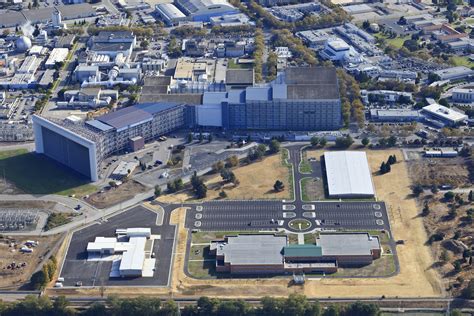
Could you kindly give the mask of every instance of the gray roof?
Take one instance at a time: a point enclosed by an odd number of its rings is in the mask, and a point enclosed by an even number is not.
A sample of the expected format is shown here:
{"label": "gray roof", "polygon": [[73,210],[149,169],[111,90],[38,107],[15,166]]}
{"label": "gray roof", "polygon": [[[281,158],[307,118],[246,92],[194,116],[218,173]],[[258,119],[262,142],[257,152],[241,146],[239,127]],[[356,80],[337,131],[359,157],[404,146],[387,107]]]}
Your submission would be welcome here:
{"label": "gray roof", "polygon": [[113,129],[113,127],[109,125],[103,123],[97,120],[90,120],[85,122],[85,124],[86,124],[97,129],[101,131],[107,131]]}
{"label": "gray roof", "polygon": [[117,40],[121,39],[129,41],[133,41],[134,37],[133,32],[131,31],[101,31],[100,33],[93,38],[94,42],[108,42],[112,39]]}
{"label": "gray roof", "polygon": [[226,71],[226,84],[231,85],[231,84],[246,85],[253,85],[254,81],[254,72],[253,68],[249,69],[230,69]]}
{"label": "gray roof", "polygon": [[285,70],[285,82],[287,85],[287,98],[290,99],[304,100],[313,99],[339,99],[339,91],[337,81],[337,76],[335,68],[331,67],[290,67]]}
{"label": "gray roof", "polygon": [[140,103],[161,102],[174,102],[184,104],[197,105],[202,104],[202,100],[203,94],[165,94],[167,93],[160,94],[146,94],[140,96]]}
{"label": "gray roof", "polygon": [[128,42],[112,43],[104,42],[105,43],[99,42],[94,42],[92,45],[91,50],[96,51],[119,51],[130,50],[132,45],[132,43]]}
{"label": "gray roof", "polygon": [[131,107],[124,108],[117,111],[106,114],[96,119],[115,128],[119,131],[127,128],[133,126],[152,120],[153,118],[151,114],[145,111],[135,107],[131,105]]}
{"label": "gray roof", "polygon": [[377,236],[371,236],[367,233],[341,233],[327,234],[321,233],[317,242],[317,244],[322,247],[322,252],[323,256],[355,255],[371,255],[371,249],[380,249],[380,244]]}
{"label": "gray roof", "polygon": [[324,84],[337,85],[337,80],[336,69],[333,67],[290,67],[285,70],[285,80],[286,84]]}
{"label": "gray roof", "polygon": [[282,250],[287,244],[287,240],[286,236],[278,236],[266,234],[259,235],[249,235],[227,236],[227,242],[218,242],[216,252],[217,256],[224,255],[225,257],[225,262],[234,265],[254,265],[258,264],[275,265],[282,264],[283,261]]}

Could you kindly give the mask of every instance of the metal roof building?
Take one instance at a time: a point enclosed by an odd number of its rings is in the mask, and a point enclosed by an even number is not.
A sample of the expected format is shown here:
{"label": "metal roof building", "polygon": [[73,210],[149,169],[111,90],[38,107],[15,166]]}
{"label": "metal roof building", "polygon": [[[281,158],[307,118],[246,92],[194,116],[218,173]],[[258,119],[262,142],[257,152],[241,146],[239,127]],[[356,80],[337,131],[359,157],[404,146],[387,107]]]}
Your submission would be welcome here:
{"label": "metal roof building", "polygon": [[325,152],[324,157],[326,169],[327,183],[329,195],[331,197],[359,198],[374,197],[375,193],[370,170],[365,152],[345,151],[339,152]]}
{"label": "metal roof building", "polygon": [[176,0],[175,3],[180,10],[194,21],[198,21],[209,22],[211,17],[224,15],[229,14],[234,14],[240,12],[228,2],[225,0]]}

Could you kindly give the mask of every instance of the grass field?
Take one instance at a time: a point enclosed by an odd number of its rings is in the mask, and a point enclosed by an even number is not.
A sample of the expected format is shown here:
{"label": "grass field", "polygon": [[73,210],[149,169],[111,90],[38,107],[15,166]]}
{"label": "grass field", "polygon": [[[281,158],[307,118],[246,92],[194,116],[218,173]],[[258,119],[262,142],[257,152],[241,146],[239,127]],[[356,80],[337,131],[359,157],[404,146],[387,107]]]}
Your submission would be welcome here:
{"label": "grass field", "polygon": [[78,196],[86,195],[95,191],[96,187],[89,184],[88,180],[74,173],[65,167],[45,157],[31,153],[23,149],[7,151],[0,152],[0,174],[19,189],[26,193],[35,194],[52,194],[69,195],[74,194]]}
{"label": "grass field", "polygon": [[470,61],[467,56],[453,56],[451,58],[455,65],[456,66],[462,66],[469,67],[474,67],[474,62]]}
{"label": "grass field", "polygon": [[381,38],[385,39],[386,43],[397,48],[399,48],[403,47],[403,45],[404,41],[410,38],[409,36],[402,37],[390,38],[387,37],[381,33],[374,34],[376,38]]}

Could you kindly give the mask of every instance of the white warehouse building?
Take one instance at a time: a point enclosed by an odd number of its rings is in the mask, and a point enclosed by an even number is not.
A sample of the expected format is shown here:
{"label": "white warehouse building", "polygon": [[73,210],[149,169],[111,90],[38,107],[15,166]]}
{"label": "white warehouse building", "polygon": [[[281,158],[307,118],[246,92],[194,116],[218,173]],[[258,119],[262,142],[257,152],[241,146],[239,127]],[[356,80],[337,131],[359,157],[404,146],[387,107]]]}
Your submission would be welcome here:
{"label": "white warehouse building", "polygon": [[152,257],[153,241],[155,236],[151,235],[151,228],[130,228],[126,229],[116,229],[116,237],[96,237],[93,242],[89,242],[87,246],[88,260],[107,260],[107,256],[118,257],[113,259],[112,269],[110,273],[110,277],[152,277],[156,260]]}
{"label": "white warehouse building", "polygon": [[325,152],[324,157],[327,180],[328,190],[329,196],[332,198],[371,198],[375,196],[375,192],[368,163],[367,157],[365,152],[347,151],[341,151],[337,152]]}

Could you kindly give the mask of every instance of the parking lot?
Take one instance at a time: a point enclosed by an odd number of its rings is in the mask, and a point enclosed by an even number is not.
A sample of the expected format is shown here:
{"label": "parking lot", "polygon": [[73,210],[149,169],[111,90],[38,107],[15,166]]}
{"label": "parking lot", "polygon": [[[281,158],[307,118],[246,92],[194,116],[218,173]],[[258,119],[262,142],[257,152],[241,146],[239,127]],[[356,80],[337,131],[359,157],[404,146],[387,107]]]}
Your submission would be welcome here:
{"label": "parking lot", "polygon": [[186,226],[192,229],[198,229],[208,231],[232,231],[261,230],[283,228],[293,231],[288,225],[289,221],[295,218],[306,218],[312,223],[311,228],[330,229],[370,230],[374,229],[381,230],[390,230],[385,204],[381,202],[319,202],[308,204],[291,204],[275,201],[214,201],[192,206],[187,216]]}
{"label": "parking lot", "polygon": [[[166,286],[169,282],[169,274],[175,234],[175,226],[169,226],[169,213],[165,215],[162,226],[156,226],[158,214],[142,206],[137,206],[110,218],[77,231],[73,233],[62,269],[59,275],[64,278],[64,286],[75,286],[81,281],[83,286]],[[152,235],[160,235],[160,239],[155,240],[153,250],[156,254],[156,260],[154,276],[149,278],[109,278],[109,274],[112,266],[112,261],[87,261],[87,243],[94,240],[96,236],[107,237],[114,237],[116,229],[121,228],[136,228],[138,227],[151,228]]]}

